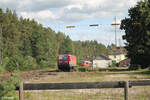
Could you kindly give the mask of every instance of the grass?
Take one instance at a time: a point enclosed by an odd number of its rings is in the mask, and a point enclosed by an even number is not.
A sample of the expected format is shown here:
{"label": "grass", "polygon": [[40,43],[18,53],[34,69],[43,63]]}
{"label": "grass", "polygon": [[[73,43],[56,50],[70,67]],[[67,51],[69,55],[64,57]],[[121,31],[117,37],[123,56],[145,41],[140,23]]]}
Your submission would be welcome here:
{"label": "grass", "polygon": [[[112,90],[109,89],[105,90],[98,89],[94,90],[68,90],[52,91],[41,91],[40,93],[38,92],[30,92],[31,95],[27,99],[27,96],[25,95],[26,100],[105,100],[109,99],[113,100],[111,99],[116,100],[123,100],[122,98],[123,94],[121,92],[119,93],[120,97],[117,97],[118,93],[116,91],[115,95],[114,92],[112,95]],[[110,93],[108,94],[105,92],[110,92],[111,90],[111,96]],[[29,93],[28,91],[27,93]],[[101,92],[102,91],[104,92]],[[118,99],[119,98],[121,99]]]}
{"label": "grass", "polygon": [[[82,82],[95,82],[110,81],[114,81],[133,80],[137,80],[150,79],[150,71],[146,70],[141,70],[131,71],[125,70],[127,71],[118,71],[114,70],[115,71],[109,71],[111,70],[110,68],[106,70],[108,71],[100,71],[99,73],[99,70],[94,72],[52,72],[52,69],[40,70],[43,74],[46,73],[50,73],[45,75],[47,75],[47,76],[33,80],[26,80],[29,82],[37,83],[42,82],[40,83],[46,82],[55,83]],[[75,90],[60,90],[42,91],[26,91],[24,96],[25,100],[124,100],[124,89],[80,89],[82,90],[79,89]],[[129,89],[129,100],[149,100],[150,96],[150,86],[143,86],[141,87],[133,87]],[[118,68],[114,68],[112,69],[117,69],[118,70]]]}
{"label": "grass", "polygon": [[[26,91],[24,97],[25,95],[25,100],[124,100],[124,90],[122,89],[84,89],[80,90],[59,90],[43,91]],[[133,87],[135,88],[130,88],[129,91],[129,100],[149,100],[150,96],[150,90],[149,92],[150,87]]]}
{"label": "grass", "polygon": [[[114,68],[100,69],[96,69],[92,70],[90,69],[83,71],[78,70],[78,72],[56,72],[57,69],[55,68],[48,68],[36,70],[28,71],[22,71],[21,70],[20,75],[29,75],[39,73],[42,75],[44,75],[44,77],[36,77],[36,79],[28,79],[24,80],[24,82],[41,83],[55,83],[82,82],[93,82],[112,81],[116,81],[133,80],[137,80],[150,79],[150,71],[148,70],[138,70],[130,71],[125,68],[124,68],[112,67]],[[121,89],[86,89],[78,90],[80,89],[76,90],[61,90],[53,91],[55,90],[47,91],[25,91],[24,98],[24,100],[123,100],[124,95],[123,91],[125,90]],[[144,86],[140,87],[134,87],[130,88],[129,95],[129,100],[149,100],[150,96],[150,86]],[[3,76],[8,75],[8,77],[10,73],[4,73],[4,74],[0,76],[0,77]]]}
{"label": "grass", "polygon": [[[52,83],[81,82],[94,82],[111,81],[115,81],[134,80],[141,80],[150,79],[150,71],[146,69],[144,70],[141,69],[139,70],[130,71],[125,69],[127,68],[123,68],[113,67],[114,68],[102,69],[96,69],[92,71],[91,70],[83,72],[80,71],[76,72],[54,72],[58,69],[54,68],[48,68],[36,70],[28,71],[21,71],[20,74],[23,75],[28,75],[36,73],[40,73],[42,75],[46,75],[43,77],[38,77],[35,79],[26,79],[25,82],[40,83],[48,83],[46,82]],[[125,90],[121,89],[86,89],[78,90],[80,89],[76,90],[61,90],[53,91],[55,90],[47,91],[25,91],[24,98],[24,100],[123,100],[124,93],[122,92]],[[129,89],[129,100],[149,100],[150,98],[150,86],[143,86],[141,87],[133,87]],[[3,76],[8,75],[8,77],[10,73],[4,73],[4,74],[0,76],[0,77]]]}
{"label": "grass", "polygon": [[[42,70],[40,70],[36,71],[38,72],[42,75],[44,75],[44,77],[37,77],[34,79],[28,80],[28,79],[24,81],[35,83],[58,83],[75,82],[93,82],[110,81],[116,81],[133,80],[150,79],[150,71],[146,70],[127,71],[108,71],[110,70],[104,71],[100,71],[100,72],[96,70],[94,73],[93,71],[91,72],[86,71],[88,72],[53,72],[54,69],[46,69]],[[29,74],[31,72],[22,72],[25,74]]]}

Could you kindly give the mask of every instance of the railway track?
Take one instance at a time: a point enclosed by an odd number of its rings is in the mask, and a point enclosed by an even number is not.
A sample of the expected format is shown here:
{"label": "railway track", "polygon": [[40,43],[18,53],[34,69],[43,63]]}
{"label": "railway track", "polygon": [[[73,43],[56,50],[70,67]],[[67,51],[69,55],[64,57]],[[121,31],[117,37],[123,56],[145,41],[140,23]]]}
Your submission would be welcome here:
{"label": "railway track", "polygon": [[[52,71],[24,71],[26,72],[23,71],[19,72],[19,77],[24,80],[29,80],[41,78],[49,75],[57,75],[52,72],[58,72],[58,70],[54,70]],[[4,81],[6,81],[10,79],[10,77],[14,74],[12,73],[6,73],[1,75],[0,76],[0,83]]]}

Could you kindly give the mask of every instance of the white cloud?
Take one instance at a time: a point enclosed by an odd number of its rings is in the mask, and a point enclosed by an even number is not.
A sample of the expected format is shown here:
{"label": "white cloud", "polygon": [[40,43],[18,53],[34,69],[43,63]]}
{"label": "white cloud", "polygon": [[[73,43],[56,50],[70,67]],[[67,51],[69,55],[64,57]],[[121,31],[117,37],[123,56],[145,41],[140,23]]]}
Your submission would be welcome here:
{"label": "white cloud", "polygon": [[[127,10],[135,5],[136,5],[137,1],[142,1],[140,0],[0,0],[0,7],[4,9],[9,8],[13,10],[16,9],[16,11],[19,15],[25,18],[28,18],[33,19],[33,18],[40,23],[45,24],[45,23],[58,24],[65,24],[83,21],[83,20],[94,19],[113,19],[115,15],[116,17],[117,15],[117,23],[120,23],[121,19],[127,16]],[[90,33],[84,33],[88,35],[84,35],[86,36],[81,38],[82,34],[78,34],[80,35],[73,39],[75,40],[97,40],[102,43],[107,44],[111,41],[111,42],[115,42],[114,41],[113,35],[109,36],[108,34],[106,36],[105,33],[109,33],[115,28],[104,28],[103,26],[103,35],[100,36],[102,37],[98,37],[95,33],[95,35],[91,35]],[[114,21],[111,22],[114,23]]]}
{"label": "white cloud", "polygon": [[58,17],[59,16],[55,16],[52,12],[48,10],[43,10],[45,11],[41,11],[37,13],[37,15],[41,20],[48,19],[57,19]]}
{"label": "white cloud", "polygon": [[78,4],[74,4],[76,5],[69,5],[65,7],[68,9],[77,8],[82,9],[82,6]]}
{"label": "white cloud", "polygon": [[18,0],[0,0],[0,8],[6,9],[7,8],[11,8],[9,9],[15,10],[17,6],[18,4],[19,6],[19,4]]}
{"label": "white cloud", "polygon": [[129,2],[128,2],[125,0],[76,0],[78,1],[73,4],[75,5],[69,5],[61,9],[63,13],[60,14],[60,18],[58,20],[66,22],[64,23],[69,23],[79,21],[86,19],[93,18],[107,18],[105,17],[109,18],[114,16],[118,16],[120,18],[127,16],[125,13],[128,9],[129,8],[135,5],[137,0],[129,0]]}
{"label": "white cloud", "polygon": [[[55,20],[52,22],[60,22],[69,23],[84,20],[82,19],[95,18],[102,18],[116,16],[125,16],[124,11],[136,4],[137,1],[141,1],[139,0],[127,0],[129,1],[123,0],[2,0],[0,1],[0,5],[2,8],[6,8],[7,7],[12,9],[16,9],[17,12],[21,14],[19,15],[25,15],[26,17],[39,19],[41,21],[45,21],[50,18]],[[55,8],[55,11],[52,11],[52,8]],[[37,16],[33,15],[35,14],[39,14]]]}
{"label": "white cloud", "polygon": [[37,11],[46,10],[52,8],[61,8],[66,6],[72,3],[72,1],[70,0],[20,0],[19,5],[20,10],[29,11]]}
{"label": "white cloud", "polygon": [[39,22],[41,23],[52,20],[55,20],[60,17],[54,14],[54,13],[49,10],[42,10],[44,11],[34,12],[20,12],[20,14],[19,15],[24,17],[25,18],[35,19]]}

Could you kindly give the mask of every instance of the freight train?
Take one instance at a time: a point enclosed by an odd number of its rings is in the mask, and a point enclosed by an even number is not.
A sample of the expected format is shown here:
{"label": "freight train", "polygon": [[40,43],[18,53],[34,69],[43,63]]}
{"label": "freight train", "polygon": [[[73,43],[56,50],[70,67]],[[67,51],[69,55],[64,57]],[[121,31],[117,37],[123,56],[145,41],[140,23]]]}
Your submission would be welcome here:
{"label": "freight train", "polygon": [[58,70],[61,71],[69,71],[67,72],[71,71],[74,71],[76,68],[76,56],[68,54],[64,54],[62,55],[58,55],[57,61],[58,63]]}

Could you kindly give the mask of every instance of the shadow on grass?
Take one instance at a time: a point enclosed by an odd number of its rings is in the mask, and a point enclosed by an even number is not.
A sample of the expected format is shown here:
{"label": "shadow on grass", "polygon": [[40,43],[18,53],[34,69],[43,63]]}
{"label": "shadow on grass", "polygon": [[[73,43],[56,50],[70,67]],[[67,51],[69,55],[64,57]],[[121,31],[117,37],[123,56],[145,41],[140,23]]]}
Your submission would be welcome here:
{"label": "shadow on grass", "polygon": [[110,71],[114,72],[123,71],[130,71],[127,69],[122,69],[124,68],[120,69],[99,69],[99,71]]}
{"label": "shadow on grass", "polygon": [[137,74],[150,75],[150,70],[143,70],[145,71],[141,71],[137,72],[139,71],[135,72],[133,72]]}
{"label": "shadow on grass", "polygon": [[[90,69],[82,67],[80,68],[78,68],[78,72],[97,72],[103,74],[124,74],[135,75],[133,74],[137,75],[135,74],[142,75],[150,75],[150,70],[146,69],[133,70],[129,70],[128,67],[124,67],[120,68],[119,67],[113,68],[99,69]],[[55,73],[52,72],[58,72],[59,74],[59,71],[57,70],[48,70],[46,71],[41,71],[41,75],[42,74],[46,73],[44,74],[54,75],[58,75]]]}
{"label": "shadow on grass", "polygon": [[146,69],[132,70],[127,69],[129,68],[113,68],[115,69],[111,68],[113,69],[109,68],[111,69],[99,69],[98,72],[104,72],[105,73],[106,71],[106,74],[122,74],[135,75],[133,74],[138,75],[136,74],[141,75],[150,75],[150,70]]}

